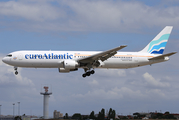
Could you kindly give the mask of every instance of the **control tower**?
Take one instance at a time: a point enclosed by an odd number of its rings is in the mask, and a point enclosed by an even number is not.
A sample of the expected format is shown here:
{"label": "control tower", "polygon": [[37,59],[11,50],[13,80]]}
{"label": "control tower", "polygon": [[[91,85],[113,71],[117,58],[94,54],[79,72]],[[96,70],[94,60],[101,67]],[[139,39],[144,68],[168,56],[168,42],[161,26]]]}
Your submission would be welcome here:
{"label": "control tower", "polygon": [[50,88],[48,86],[44,86],[45,92],[42,92],[39,94],[44,95],[43,108],[43,115],[44,119],[48,119],[49,103],[49,98],[52,93],[50,92],[48,92],[48,88]]}

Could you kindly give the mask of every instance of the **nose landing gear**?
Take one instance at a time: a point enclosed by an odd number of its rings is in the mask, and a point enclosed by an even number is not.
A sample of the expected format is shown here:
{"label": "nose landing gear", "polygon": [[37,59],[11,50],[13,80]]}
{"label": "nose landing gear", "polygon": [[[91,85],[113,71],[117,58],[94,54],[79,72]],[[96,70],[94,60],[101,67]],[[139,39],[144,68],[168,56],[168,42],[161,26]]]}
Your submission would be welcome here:
{"label": "nose landing gear", "polygon": [[18,73],[18,71],[15,71],[16,76]]}
{"label": "nose landing gear", "polygon": [[89,71],[83,74],[82,77],[91,76],[89,75],[96,73],[94,72],[96,71],[92,70],[90,71]]}
{"label": "nose landing gear", "polygon": [[18,74],[17,67],[14,67],[15,73],[16,76]]}

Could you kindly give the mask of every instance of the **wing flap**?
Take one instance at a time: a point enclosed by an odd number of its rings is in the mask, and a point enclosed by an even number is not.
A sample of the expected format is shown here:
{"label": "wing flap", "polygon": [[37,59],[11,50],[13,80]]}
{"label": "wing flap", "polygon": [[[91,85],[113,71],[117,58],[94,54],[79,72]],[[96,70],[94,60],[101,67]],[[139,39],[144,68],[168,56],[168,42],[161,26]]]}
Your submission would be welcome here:
{"label": "wing flap", "polygon": [[95,61],[93,60],[98,60],[105,61],[106,60],[117,53],[117,51],[127,46],[128,45],[124,45],[117,47],[106,51],[95,54],[88,57],[77,60],[80,62],[85,63],[90,62],[88,63]]}
{"label": "wing flap", "polygon": [[164,58],[172,55],[178,53],[176,52],[172,52],[170,53],[161,55],[156,57],[150,58],[147,60],[155,60],[164,59]]}
{"label": "wing flap", "polygon": [[113,56],[118,52],[115,51],[113,52],[112,52],[103,56],[99,58],[101,61],[105,61],[106,60],[112,56]]}

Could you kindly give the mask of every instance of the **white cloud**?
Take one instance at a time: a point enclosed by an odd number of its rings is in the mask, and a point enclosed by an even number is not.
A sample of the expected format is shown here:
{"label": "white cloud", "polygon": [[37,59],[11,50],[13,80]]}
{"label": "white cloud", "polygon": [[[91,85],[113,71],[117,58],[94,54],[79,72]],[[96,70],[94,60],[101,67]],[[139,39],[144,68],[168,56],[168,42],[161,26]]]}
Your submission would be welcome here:
{"label": "white cloud", "polygon": [[152,26],[163,26],[161,27],[168,25],[168,24],[178,26],[177,22],[179,19],[179,13],[175,11],[179,9],[178,7],[174,7],[160,8],[148,6],[139,2],[130,1],[126,2],[122,1],[86,1],[82,0],[74,1],[70,0],[72,1],[64,1],[63,3],[71,8],[75,15],[76,16],[69,20],[72,21],[69,26],[73,26],[75,25],[79,26],[78,29],[81,28],[81,30],[91,30],[95,31],[102,30],[109,31],[107,30],[114,31],[124,31],[132,29],[132,30],[136,30],[145,26],[151,27]]}
{"label": "white cloud", "polygon": [[173,79],[169,76],[164,77],[166,80],[171,81]]}
{"label": "white cloud", "polygon": [[[27,77],[23,77],[21,74],[21,68],[18,68],[19,74],[16,76],[14,73],[14,68],[12,66],[6,65],[6,64],[2,62],[2,58],[4,58],[0,56],[0,69],[1,67],[0,72],[0,84],[12,84],[23,85],[32,86],[34,85],[32,81],[33,80],[28,79]],[[14,78],[15,76],[15,80]]]}
{"label": "white cloud", "polygon": [[48,5],[48,3],[35,1],[32,2],[28,1],[27,2],[21,1],[10,1],[6,2],[1,2],[0,7],[0,14],[3,15],[13,17],[15,17],[15,19],[19,19],[24,18],[28,20],[38,21],[40,22],[48,20],[55,20],[63,16],[63,11],[57,11],[54,6]]}
{"label": "white cloud", "polygon": [[109,76],[120,77],[125,77],[126,75],[126,71],[121,69],[101,69],[99,70],[100,74],[105,75],[109,75],[107,76],[111,75]]}
{"label": "white cloud", "polygon": [[136,71],[134,70],[130,70],[129,73],[132,74],[136,74]]}
{"label": "white cloud", "polygon": [[118,70],[118,72],[117,72],[119,76],[121,76],[125,77],[126,75],[126,74],[125,70]]}
{"label": "white cloud", "polygon": [[86,100],[86,99],[90,100],[94,98],[98,100],[100,99],[109,100],[118,100],[133,99],[133,100],[140,99],[144,99],[148,96],[144,93],[143,93],[139,90],[133,90],[129,88],[125,87],[121,87],[121,88],[116,87],[109,90],[101,89],[100,88],[90,91],[86,92],[88,93],[82,94],[74,94],[71,96],[73,100],[74,99],[82,99]]}
{"label": "white cloud", "polygon": [[[0,54],[0,90],[2,91],[0,94],[2,96],[1,99],[2,106],[4,106],[2,115],[12,114],[8,112],[11,107],[9,109],[9,105],[12,105],[12,103],[17,103],[15,102],[20,101],[21,103],[22,109],[24,113],[27,113],[27,110],[23,108],[24,106],[25,108],[24,103],[31,104],[29,103],[34,103],[34,107],[38,106],[39,102],[39,97],[41,97],[38,90],[35,85],[33,81],[27,77],[21,74],[23,73],[22,69],[18,68],[19,75],[18,73],[17,77],[14,73],[14,68],[11,66],[9,66],[2,62],[2,59],[4,55]],[[27,105],[29,109],[32,105]]]}
{"label": "white cloud", "polygon": [[93,86],[94,85],[98,85],[99,84],[97,80],[91,80],[93,81],[89,81],[89,84]]}
{"label": "white cloud", "polygon": [[164,99],[164,96],[167,100],[168,99],[164,92],[159,89],[151,89],[145,92],[147,93],[147,94],[156,98],[159,97],[163,97]]}
{"label": "white cloud", "polygon": [[[171,25],[175,26],[175,29],[179,29],[178,20],[179,22],[179,13],[176,11],[179,11],[179,6],[172,6],[165,7],[159,6],[155,7],[146,5],[139,2],[129,1],[99,1],[75,0],[77,1],[69,0],[55,1],[57,3],[53,3],[54,1],[32,1],[28,1],[13,1],[1,2],[0,7],[0,17],[3,18],[0,25],[12,26],[27,30],[40,31],[46,30],[55,31],[115,31],[136,31],[143,28],[144,26],[151,27],[158,26],[162,28],[167,25]],[[11,18],[11,22],[9,25],[6,19],[7,17]]]}
{"label": "white cloud", "polygon": [[153,76],[146,72],[147,73],[143,74],[144,80],[145,78],[146,85],[150,85],[156,87],[170,87],[170,84],[166,82],[161,81],[161,79],[155,79]]}

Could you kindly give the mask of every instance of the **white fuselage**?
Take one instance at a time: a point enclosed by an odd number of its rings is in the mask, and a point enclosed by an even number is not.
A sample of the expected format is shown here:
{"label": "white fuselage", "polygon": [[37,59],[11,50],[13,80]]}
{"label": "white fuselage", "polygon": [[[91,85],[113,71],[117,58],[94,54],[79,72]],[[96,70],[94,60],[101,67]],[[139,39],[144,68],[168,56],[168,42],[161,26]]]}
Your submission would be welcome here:
{"label": "white fuselage", "polygon": [[[63,61],[70,61],[68,60],[76,61],[83,58],[88,57],[95,54],[102,52],[100,51],[16,51],[18,52],[13,52],[8,55],[13,55],[11,56],[7,56],[3,58],[3,62],[16,67],[20,67],[39,68],[63,68]],[[153,54],[138,52],[117,52],[117,54],[102,62],[101,60],[99,65],[98,68],[119,68],[117,69],[124,68],[130,68],[142,66],[146,65],[150,65],[156,63],[165,61],[167,61],[162,59],[160,60],[147,60],[150,58],[158,56],[154,54]]]}

